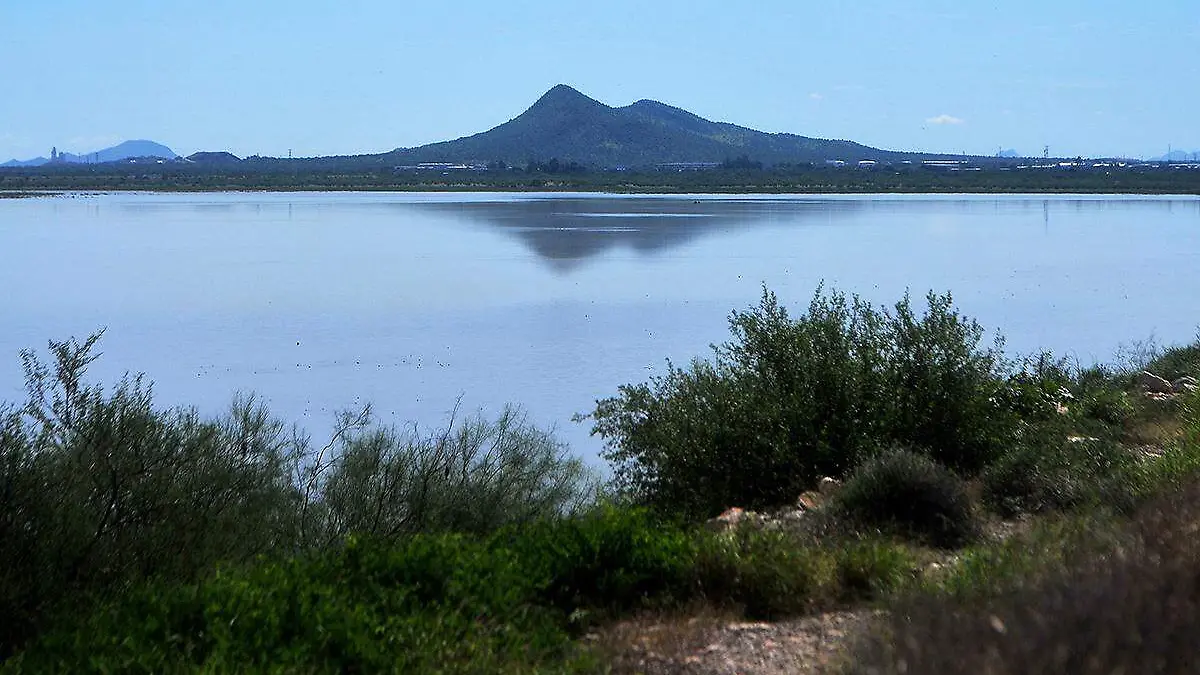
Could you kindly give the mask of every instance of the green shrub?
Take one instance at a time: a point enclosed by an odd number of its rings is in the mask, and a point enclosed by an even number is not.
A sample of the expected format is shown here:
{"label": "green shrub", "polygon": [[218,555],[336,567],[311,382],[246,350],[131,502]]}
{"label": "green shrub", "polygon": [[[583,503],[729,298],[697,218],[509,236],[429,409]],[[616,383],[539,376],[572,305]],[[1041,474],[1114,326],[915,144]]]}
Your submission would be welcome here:
{"label": "green shrub", "polygon": [[550,433],[531,425],[519,407],[507,406],[494,421],[475,414],[459,424],[454,416],[444,429],[424,434],[414,430],[351,424],[319,468],[313,467],[318,484],[317,504],[322,521],[312,525],[321,529],[324,541],[336,541],[350,533],[380,538],[396,538],[416,533],[441,531],[487,533],[507,525],[569,514],[586,506],[595,492],[593,473]]}
{"label": "green shrub", "polygon": [[906,450],[899,449],[887,452],[867,462],[850,477],[836,496],[833,506],[839,516],[858,527],[910,536],[938,547],[957,547],[978,537],[980,526],[977,515],[962,479],[929,457]]}
{"label": "green shrub", "polygon": [[1172,381],[1182,376],[1200,377],[1200,339],[1190,345],[1176,346],[1155,350],[1153,358],[1147,363],[1143,369]]}
{"label": "green shrub", "polygon": [[539,601],[581,621],[580,628],[596,614],[618,614],[638,610],[682,604],[695,595],[696,587],[692,580],[696,548],[695,538],[679,528],[659,522],[650,512],[638,509],[603,507],[580,517],[543,521],[502,531],[494,539],[494,547],[514,553],[527,579],[535,580]]}
{"label": "green shrub", "polygon": [[878,599],[900,589],[910,582],[916,563],[907,549],[891,542],[867,539],[867,540],[846,542],[834,550],[839,600],[843,602]]}
{"label": "green shrub", "polygon": [[29,400],[22,407],[0,406],[0,616],[0,658],[42,631],[57,613],[76,613],[144,581],[181,582],[204,578],[219,564],[244,564],[263,556],[274,558],[339,544],[352,532],[393,540],[422,532],[487,532],[507,525],[566,515],[589,504],[594,495],[592,475],[553,436],[530,425],[516,408],[508,408],[494,421],[477,416],[426,435],[373,427],[369,409],[340,416],[333,439],[320,450],[273,418],[255,397],[242,397],[219,419],[203,420],[193,408],[156,409],[151,387],[141,376],[125,377],[109,391],[84,379],[100,334],[83,341],[50,342],[48,364],[31,351],[22,352]]}
{"label": "green shrub", "polygon": [[736,608],[750,619],[773,619],[802,613],[823,599],[833,581],[828,556],[801,545],[793,538],[784,533],[741,528],[732,532],[702,536],[695,571],[696,578],[703,597],[714,606]]}
{"label": "green shrub", "polygon": [[879,447],[896,443],[926,449],[942,463],[970,473],[990,462],[1021,427],[1020,419],[1005,407],[1006,364],[998,348],[981,348],[982,328],[954,311],[950,296],[928,295],[926,312],[918,317],[906,296],[890,310],[819,288],[805,313],[794,319],[765,288],[759,307],[729,317],[733,341],[715,348],[711,361],[696,360],[686,369],[670,365],[667,374],[642,384],[621,386],[618,396],[599,401],[593,414],[593,432],[606,439],[605,457],[613,464],[617,485],[642,503],[695,518],[708,517],[731,505],[758,509],[790,502],[824,475],[845,475]]}
{"label": "green shrub", "polygon": [[1200,389],[1181,396],[1178,402],[1181,427],[1180,436],[1165,447],[1159,455],[1147,457],[1135,467],[1129,480],[1129,490],[1136,500],[1144,500],[1163,493],[1169,493],[1194,482],[1200,471]]}
{"label": "green shrub", "polygon": [[1136,459],[1130,452],[1113,441],[1080,437],[1069,441],[1053,438],[1043,439],[1039,442],[1019,445],[999,459],[982,473],[983,499],[987,505],[1003,516],[1091,506],[1104,506],[1121,510],[1130,508],[1136,477]]}
{"label": "green shrub", "polygon": [[139,377],[125,378],[109,393],[82,380],[99,334],[85,341],[50,342],[52,364],[45,364],[30,351],[22,354],[30,399],[24,407],[4,412],[0,444],[0,554],[0,611],[9,619],[0,624],[0,656],[37,631],[42,620],[60,604],[70,612],[94,593],[102,594],[148,577],[191,578],[221,561],[248,561],[259,555],[287,551],[292,544],[298,493],[287,479],[295,448],[282,429],[252,397],[236,401],[227,418],[216,422],[202,421],[193,409],[154,410],[150,386]]}

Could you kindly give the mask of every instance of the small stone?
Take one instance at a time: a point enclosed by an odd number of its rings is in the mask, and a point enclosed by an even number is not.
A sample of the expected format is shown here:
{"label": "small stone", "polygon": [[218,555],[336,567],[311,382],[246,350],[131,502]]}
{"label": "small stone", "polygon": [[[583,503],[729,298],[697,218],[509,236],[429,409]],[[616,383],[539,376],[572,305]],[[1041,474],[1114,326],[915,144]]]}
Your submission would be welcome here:
{"label": "small stone", "polygon": [[1172,389],[1175,393],[1181,394],[1200,388],[1200,381],[1193,377],[1189,376],[1185,376],[1177,379],[1171,383]]}
{"label": "small stone", "polygon": [[764,622],[747,622],[745,623],[736,623],[728,625],[727,628],[731,631],[739,632],[742,631],[751,631],[770,630],[771,624]]}
{"label": "small stone", "polygon": [[712,531],[721,532],[736,528],[745,518],[745,511],[738,507],[731,507],[716,517],[707,521],[706,527]]}
{"label": "small stone", "polygon": [[1171,394],[1175,391],[1171,382],[1164,379],[1147,371],[1144,371],[1137,376],[1136,381],[1137,386],[1147,393],[1156,394]]}
{"label": "small stone", "polygon": [[831,498],[841,489],[841,482],[831,477],[824,477],[820,479],[818,486],[818,492],[823,496],[827,498]]}
{"label": "small stone", "polygon": [[812,491],[808,491],[801,494],[797,501],[798,508],[809,510],[819,509],[824,503],[825,499],[820,493]]}
{"label": "small stone", "polygon": [[1008,631],[1004,623],[999,617],[992,615],[989,620],[989,622],[993,630],[1000,634],[1004,634]]}
{"label": "small stone", "polygon": [[802,508],[786,509],[778,514],[777,518],[782,521],[798,521],[804,518],[806,514],[806,510]]}

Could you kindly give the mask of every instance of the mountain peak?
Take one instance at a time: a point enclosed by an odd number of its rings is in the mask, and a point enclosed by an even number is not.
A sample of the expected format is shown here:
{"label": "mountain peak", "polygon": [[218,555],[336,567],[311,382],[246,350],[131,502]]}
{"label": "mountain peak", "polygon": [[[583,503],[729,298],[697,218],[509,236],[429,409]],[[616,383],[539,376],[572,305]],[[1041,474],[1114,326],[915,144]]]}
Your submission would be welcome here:
{"label": "mountain peak", "polygon": [[612,107],[594,99],[563,83],[549,89],[522,114],[492,129],[460,139],[400,150],[388,159],[411,163],[492,161],[519,162],[550,159],[600,167],[648,167],[676,163],[716,164],[733,157],[745,156],[763,163],[819,162],[832,159],[847,162],[869,159],[897,159],[903,155],[850,143],[787,135],[769,134],[723,122],[713,122],[680,108],[646,98],[625,107]]}
{"label": "mountain peak", "polygon": [[608,107],[603,104],[585,95],[571,86],[564,84],[557,84],[539,98],[530,109],[576,107]]}

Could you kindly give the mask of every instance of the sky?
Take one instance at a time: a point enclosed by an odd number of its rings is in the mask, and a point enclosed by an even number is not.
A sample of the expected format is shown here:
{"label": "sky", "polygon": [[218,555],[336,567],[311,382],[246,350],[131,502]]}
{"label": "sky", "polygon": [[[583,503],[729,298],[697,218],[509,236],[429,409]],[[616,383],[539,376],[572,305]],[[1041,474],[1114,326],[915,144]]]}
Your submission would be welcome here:
{"label": "sky", "polygon": [[994,154],[1002,148],[1039,156],[1048,144],[1051,156],[1152,157],[1173,149],[1200,152],[1200,0],[756,0],[739,4],[726,0],[488,1],[332,0],[0,0],[0,160],[48,155],[51,148],[83,154],[129,139],[157,140],[183,155],[202,150],[277,156],[374,153],[454,138],[486,130],[518,115],[551,86],[562,82],[612,106],[650,97],[719,120],[768,131],[853,140],[887,149]]}

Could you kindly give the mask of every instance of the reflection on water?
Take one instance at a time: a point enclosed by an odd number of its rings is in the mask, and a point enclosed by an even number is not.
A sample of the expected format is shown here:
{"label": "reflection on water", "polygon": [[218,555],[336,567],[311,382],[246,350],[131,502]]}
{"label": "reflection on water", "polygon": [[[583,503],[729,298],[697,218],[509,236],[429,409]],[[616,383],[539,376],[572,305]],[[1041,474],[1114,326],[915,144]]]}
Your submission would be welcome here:
{"label": "reflection on water", "polygon": [[[605,200],[592,198],[536,199],[521,201],[494,201],[463,204],[447,203],[421,203],[416,206],[434,213],[494,227],[521,242],[559,274],[571,272],[587,259],[615,249],[625,248],[642,255],[651,256],[682,246],[706,235],[745,229],[786,220],[797,224],[828,223],[839,217],[863,209],[863,202],[829,202],[794,200],[697,199],[652,197]],[[411,208],[409,204],[399,204],[399,208]]]}
{"label": "reflection on water", "polygon": [[279,415],[321,435],[335,409],[370,399],[386,420],[438,423],[461,394],[468,408],[524,403],[536,422],[554,425],[583,454],[594,457],[600,444],[568,419],[625,384],[661,372],[665,358],[684,363],[727,337],[725,315],[755,302],[765,282],[792,306],[803,306],[821,281],[875,302],[892,302],[905,292],[952,291],[961,310],[1004,332],[1016,354],[1047,348],[1088,362],[1112,357],[1118,344],[1154,335],[1164,343],[1191,339],[1200,321],[1194,296],[1200,285],[1200,198],[993,196],[780,197],[330,193],[240,194],[124,195],[0,201],[0,395],[0,402],[22,397],[18,350],[108,326],[97,376],[109,383],[127,369],[147,371],[162,403],[195,403],[208,413],[222,409],[236,390],[260,391]]}

